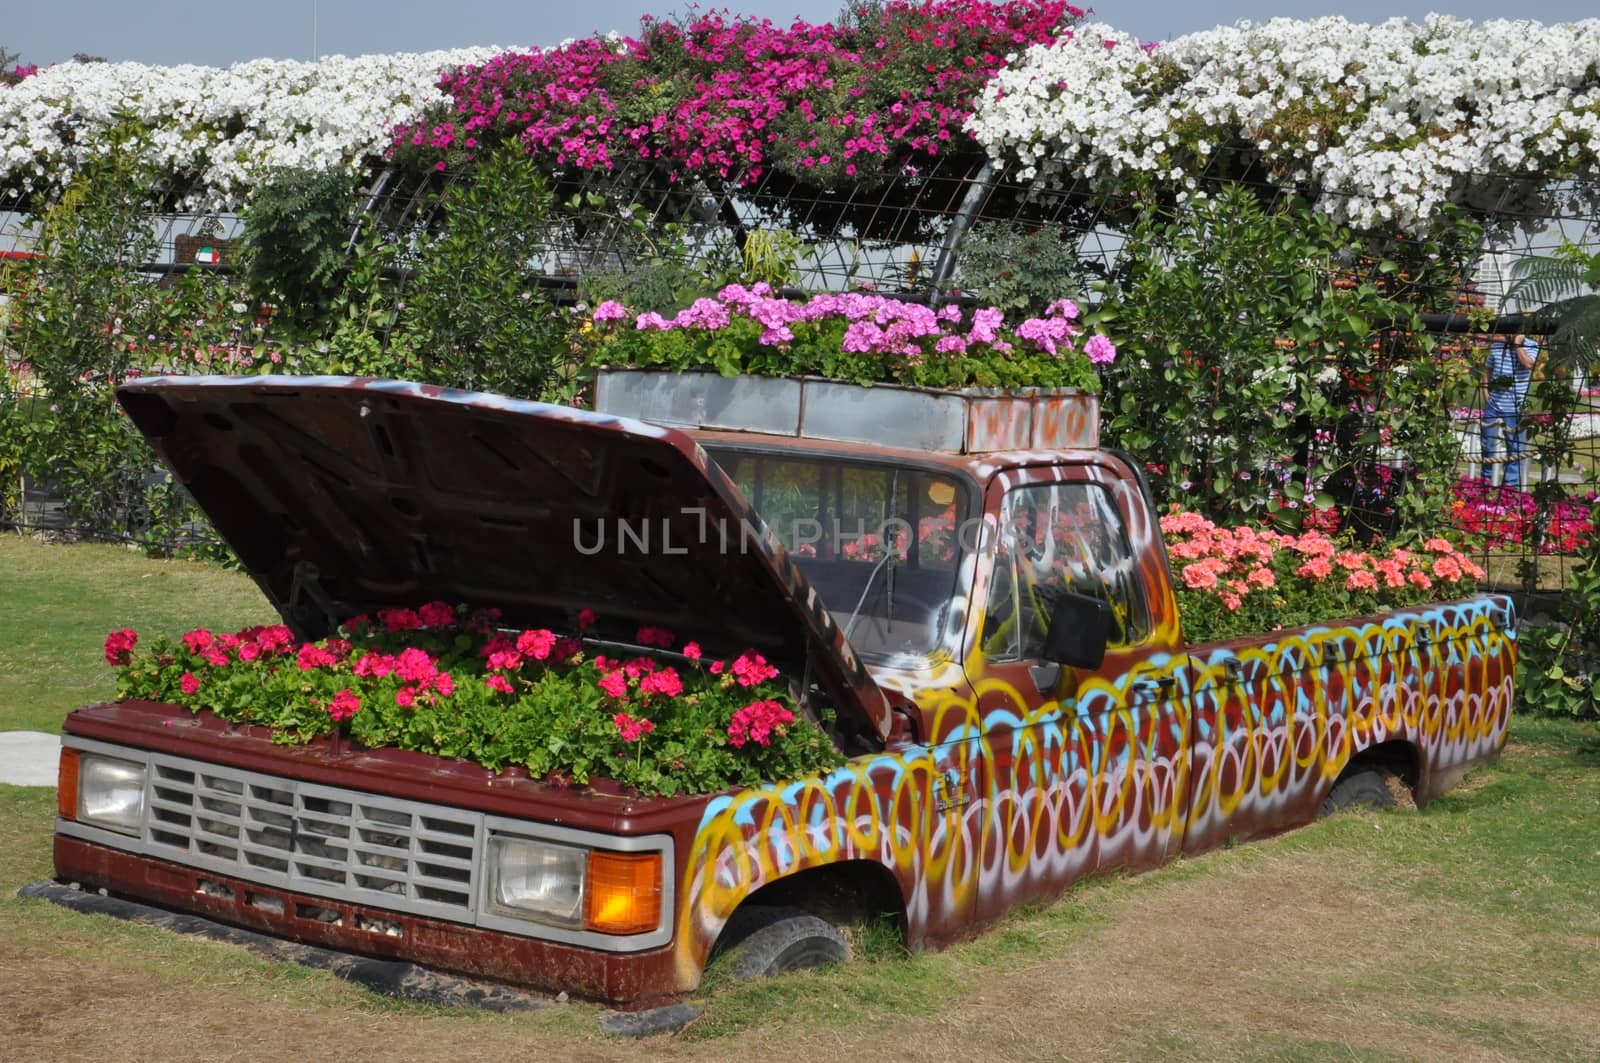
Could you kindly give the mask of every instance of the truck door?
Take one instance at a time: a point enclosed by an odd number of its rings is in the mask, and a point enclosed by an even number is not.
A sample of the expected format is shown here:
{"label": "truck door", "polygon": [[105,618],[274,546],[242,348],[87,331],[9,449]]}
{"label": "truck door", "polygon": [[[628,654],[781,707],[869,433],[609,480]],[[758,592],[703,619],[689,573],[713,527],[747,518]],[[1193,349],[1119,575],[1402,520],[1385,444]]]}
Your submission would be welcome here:
{"label": "truck door", "polygon": [[[996,477],[987,504],[995,540],[979,599],[986,603],[975,623],[975,646],[966,658],[984,722],[987,784],[995,809],[981,849],[978,919],[1010,903],[1060,889],[1083,872],[1100,868],[1153,866],[1181,847],[1188,789],[1186,684],[1188,659],[1176,642],[1176,626],[1153,516],[1129,473],[1117,467],[1089,463],[1022,470]],[[1116,629],[1103,666],[1095,670],[1063,668],[1055,683],[1041,684],[1040,654],[1054,601],[1068,591],[1096,596],[1112,605]]]}

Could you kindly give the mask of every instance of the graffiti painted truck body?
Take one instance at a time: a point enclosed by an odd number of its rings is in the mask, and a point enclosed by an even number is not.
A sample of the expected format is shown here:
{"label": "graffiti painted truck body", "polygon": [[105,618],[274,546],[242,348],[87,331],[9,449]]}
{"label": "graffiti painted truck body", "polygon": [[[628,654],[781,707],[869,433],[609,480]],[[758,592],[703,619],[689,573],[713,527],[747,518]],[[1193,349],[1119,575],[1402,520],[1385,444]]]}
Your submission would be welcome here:
{"label": "graffiti painted truck body", "polygon": [[[1137,464],[1096,446],[1093,401],[1046,393],[948,395],[797,381],[683,381],[621,373],[601,380],[601,414],[412,385],[345,379],[157,379],[123,389],[124,406],[300,637],[322,637],[347,616],[438,598],[501,607],[508,627],[568,625],[575,609],[702,634],[726,652],[754,646],[796,679],[848,761],[829,775],[704,796],[642,799],[601,783],[582,791],[424,755],[341,745],[275,746],[264,732],[162,704],[132,702],[83,708],[67,719],[54,862],[60,879],[297,940],[632,1006],[691,992],[731,916],[788,910],[893,912],[912,948],[935,947],[1095,871],[1151,868],[1179,855],[1281,831],[1314,819],[1338,780],[1374,767],[1401,777],[1424,803],[1503,745],[1513,698],[1514,647],[1510,601],[1492,596],[1202,646],[1184,645],[1156,515]],[[504,894],[503,861],[545,863],[566,907]],[[104,819],[82,789],[93,774],[121,796]]]}

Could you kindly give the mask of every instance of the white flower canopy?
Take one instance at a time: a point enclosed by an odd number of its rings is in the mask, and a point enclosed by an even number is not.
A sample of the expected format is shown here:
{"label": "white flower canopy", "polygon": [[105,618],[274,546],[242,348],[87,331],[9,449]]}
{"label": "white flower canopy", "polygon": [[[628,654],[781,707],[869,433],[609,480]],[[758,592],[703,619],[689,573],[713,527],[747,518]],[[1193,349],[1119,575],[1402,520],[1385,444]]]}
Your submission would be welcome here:
{"label": "white flower canopy", "polygon": [[145,161],[157,172],[194,187],[203,206],[226,209],[237,207],[259,176],[275,166],[357,169],[387,148],[390,130],[447,97],[435,87],[441,70],[487,59],[505,49],[492,48],[328,58],[316,63],[263,59],[221,68],[194,66],[158,67],[132,63],[69,62],[44,69],[11,88],[0,88],[0,181],[32,189],[63,187],[86,160],[109,149],[117,132],[131,125],[144,133]]}
{"label": "white flower canopy", "polygon": [[1103,25],[1081,26],[1075,36],[1019,54],[986,86],[968,128],[992,156],[1025,179],[1053,183],[1104,175],[1145,174],[1191,192],[1211,153],[1241,147],[1280,181],[1317,191],[1319,207],[1360,227],[1412,227],[1429,219],[1448,202],[1482,203],[1503,189],[1505,179],[1535,176],[1592,186],[1600,171],[1600,19],[1552,26],[1510,21],[1469,22],[1436,14],[1417,24],[1398,19],[1370,26],[1333,18],[1304,21],[1281,19],[1193,34],[1148,52],[1134,39]]}

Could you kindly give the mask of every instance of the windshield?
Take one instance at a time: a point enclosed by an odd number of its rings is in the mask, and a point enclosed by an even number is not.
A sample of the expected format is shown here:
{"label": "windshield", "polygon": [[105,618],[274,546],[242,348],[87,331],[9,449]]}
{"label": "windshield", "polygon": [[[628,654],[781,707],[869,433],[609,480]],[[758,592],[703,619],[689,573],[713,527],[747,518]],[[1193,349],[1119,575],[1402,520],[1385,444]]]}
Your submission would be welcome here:
{"label": "windshield", "polygon": [[815,458],[716,448],[707,448],[788,551],[859,654],[881,658],[905,653],[925,655],[941,643],[963,550],[959,532],[968,510],[967,494],[955,477],[919,468],[829,456]]}

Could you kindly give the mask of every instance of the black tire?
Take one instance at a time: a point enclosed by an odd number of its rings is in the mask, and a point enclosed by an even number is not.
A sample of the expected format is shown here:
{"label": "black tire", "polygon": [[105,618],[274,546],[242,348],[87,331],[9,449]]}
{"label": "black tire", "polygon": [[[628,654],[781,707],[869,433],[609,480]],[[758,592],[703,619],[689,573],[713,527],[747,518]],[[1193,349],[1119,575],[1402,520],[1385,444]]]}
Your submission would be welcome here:
{"label": "black tire", "polygon": [[849,945],[836,927],[817,916],[795,909],[756,906],[739,910],[730,921],[723,934],[733,942],[726,949],[727,966],[734,978],[743,981],[770,977],[792,971],[816,968],[846,962],[851,958]]}
{"label": "black tire", "polygon": [[1396,807],[1396,798],[1391,787],[1392,773],[1380,767],[1366,767],[1350,772],[1338,779],[1322,806],[1321,815],[1325,816],[1358,808],[1373,810],[1388,810]]}

